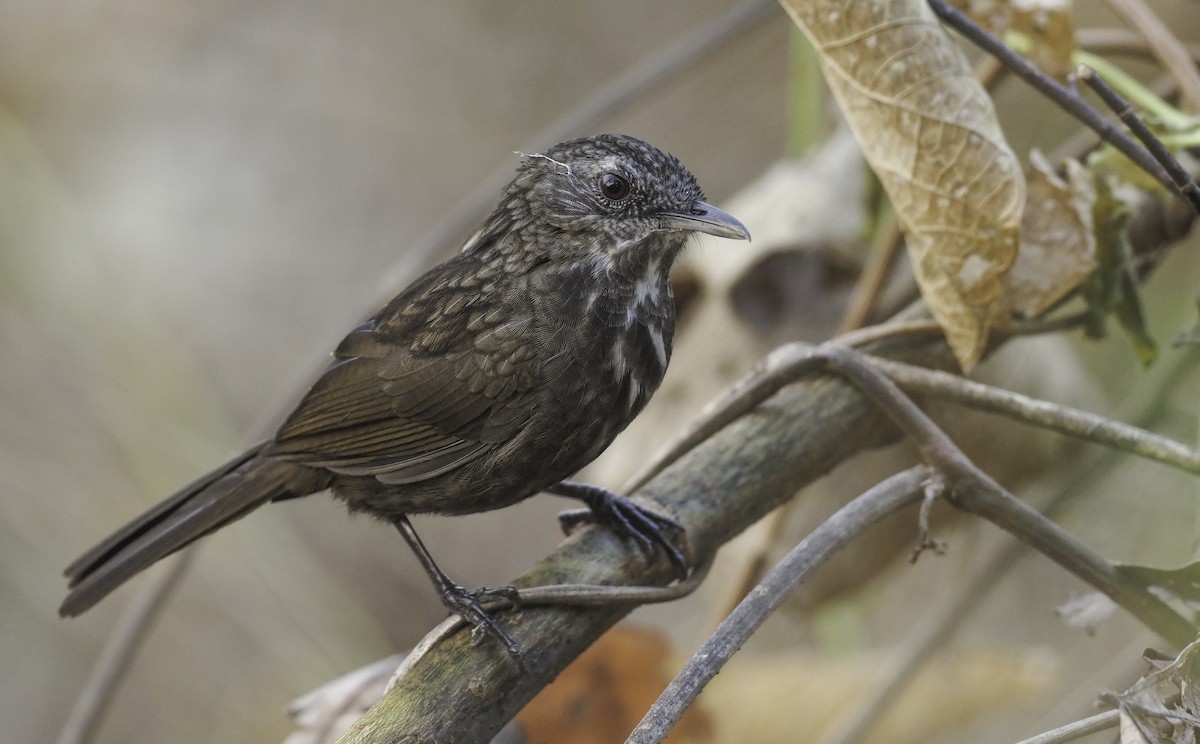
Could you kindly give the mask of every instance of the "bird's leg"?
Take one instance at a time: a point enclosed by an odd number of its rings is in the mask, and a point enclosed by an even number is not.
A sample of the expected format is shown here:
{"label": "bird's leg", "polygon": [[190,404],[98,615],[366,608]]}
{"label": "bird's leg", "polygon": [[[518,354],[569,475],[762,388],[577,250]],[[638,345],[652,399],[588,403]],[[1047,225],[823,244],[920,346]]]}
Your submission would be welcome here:
{"label": "bird's leg", "polygon": [[454,582],[441,570],[405,515],[391,520],[412,549],[429,577],[433,582],[443,603],[450,611],[459,615],[467,622],[472,624],[476,630],[488,632],[504,644],[509,653],[524,667],[524,659],[520,646],[499,624],[482,605],[480,599],[492,596],[502,597],[515,604],[519,603],[519,593],[514,587],[486,588],[468,590]]}
{"label": "bird's leg", "polygon": [[597,486],[571,481],[562,481],[547,488],[546,492],[581,500],[588,506],[588,510],[572,510],[561,513],[559,518],[564,530],[569,532],[581,522],[590,521],[607,526],[619,534],[631,538],[646,555],[653,557],[655,544],[662,546],[671,562],[685,578],[689,570],[688,561],[675,543],[666,533],[675,531],[686,534],[684,527],[676,520],[640,506],[629,499]]}

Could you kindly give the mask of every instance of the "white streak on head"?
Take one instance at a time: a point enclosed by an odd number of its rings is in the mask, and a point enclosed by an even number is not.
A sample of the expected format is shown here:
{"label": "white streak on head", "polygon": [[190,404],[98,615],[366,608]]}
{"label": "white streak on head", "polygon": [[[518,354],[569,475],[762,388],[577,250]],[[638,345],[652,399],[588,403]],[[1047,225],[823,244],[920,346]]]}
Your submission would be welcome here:
{"label": "white streak on head", "polygon": [[516,154],[524,158],[540,158],[545,159],[563,169],[564,173],[568,175],[572,175],[571,167],[567,164],[556,160],[542,153],[535,153],[531,154],[518,151],[512,151]]}

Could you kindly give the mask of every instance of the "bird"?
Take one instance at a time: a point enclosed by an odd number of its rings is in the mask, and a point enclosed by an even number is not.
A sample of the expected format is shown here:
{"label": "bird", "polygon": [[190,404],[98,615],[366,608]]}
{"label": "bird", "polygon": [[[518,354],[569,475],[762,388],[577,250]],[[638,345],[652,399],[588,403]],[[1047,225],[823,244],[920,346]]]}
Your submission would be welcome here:
{"label": "bird", "polygon": [[85,552],[65,570],[70,589],[60,608],[61,616],[78,616],[146,567],[264,505],[328,490],[352,512],[364,512],[394,525],[412,548],[448,609],[498,638],[517,657],[521,649],[480,602],[489,590],[468,590],[448,579],[407,519],[412,514],[462,515],[505,507],[544,491],[583,500],[591,517],[652,552],[659,549],[686,574],[686,561],[670,535],[682,527],[674,520],[603,488],[567,479],[599,455],[643,409],[663,378],[671,353],[676,316],[668,273],[694,232],[747,241],[751,235],[741,222],[707,202],[697,180],[676,157],[629,135],[607,134],[566,141],[539,153],[524,154],[493,211],[453,257],[429,270],[341,341],[326,368],[273,435],[187,485]]}

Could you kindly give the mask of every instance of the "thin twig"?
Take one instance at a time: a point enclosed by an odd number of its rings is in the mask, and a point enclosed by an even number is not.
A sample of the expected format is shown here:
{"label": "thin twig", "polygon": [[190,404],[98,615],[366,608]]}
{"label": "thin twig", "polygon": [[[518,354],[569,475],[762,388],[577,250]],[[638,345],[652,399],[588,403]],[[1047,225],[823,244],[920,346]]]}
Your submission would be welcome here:
{"label": "thin twig", "polygon": [[[1010,494],[973,464],[942,431],[897,386],[850,348],[830,344],[802,351],[794,345],[791,350],[809,365],[819,362],[846,379],[877,406],[916,444],[929,466],[938,474],[936,478],[922,478],[925,488],[965,510],[981,516],[998,525],[1105,594],[1160,635],[1181,646],[1193,636],[1192,624],[1144,589],[1123,583],[1112,564],[1067,532]],[[792,588],[806,575],[808,544],[805,540],[750,593],[670,684],[628,740],[640,744],[659,743],[707,683]],[[902,476],[922,471],[915,468]]]}
{"label": "thin twig", "polygon": [[1063,744],[1067,742],[1074,741],[1084,736],[1117,727],[1120,715],[1118,710],[1110,710],[1054,729],[1023,740],[1017,744]]}
{"label": "thin twig", "polygon": [[838,332],[845,333],[867,325],[872,311],[891,271],[900,253],[900,249],[903,244],[903,235],[898,221],[893,215],[876,249],[872,251],[870,261],[861,273]]}
{"label": "thin twig", "polygon": [[[1097,53],[1148,56],[1154,53],[1144,37],[1126,29],[1104,27],[1102,28],[1084,28],[1077,31],[1077,42],[1080,47]],[[1186,43],[1181,46],[1193,64],[1200,62],[1200,44]]]}
{"label": "thin twig", "polygon": [[152,580],[141,588],[108,637],[91,673],[75,701],[57,741],[61,744],[84,744],[92,740],[115,692],[131,664],[170,593],[179,582],[190,563],[194,550],[186,550],[163,562],[166,566],[155,574]]}
{"label": "thin twig", "polygon": [[1175,189],[1189,201],[1200,214],[1200,188],[1190,175],[1175,158],[1158,137],[1153,134],[1128,103],[1093,70],[1089,67],[1082,65],[1077,70],[1078,77],[1091,87],[1098,95],[1143,143],[1152,156],[1160,163],[1174,183]]}
{"label": "thin twig", "polygon": [[[838,738],[825,739],[830,744],[849,744],[868,732],[873,725],[888,709],[893,699],[892,691],[902,689],[904,683],[918,672],[939,642],[952,634],[972,610],[978,609],[995,589],[1001,585],[1001,580],[1027,546],[1012,536],[1008,536],[1002,545],[996,548],[967,582],[967,590],[955,599],[954,604],[941,610],[936,616],[918,626],[915,639],[906,644],[905,657],[889,671],[889,676],[872,696],[853,712]],[[1090,486],[1105,481],[1118,460],[1105,457],[1091,457],[1075,466],[1075,471],[1083,476],[1071,478],[1047,503],[1038,506],[1049,519],[1076,493],[1087,491]],[[1151,386],[1155,401],[1134,400],[1125,402],[1131,416],[1139,411],[1144,424],[1156,418],[1150,411],[1161,409],[1166,392],[1175,389],[1173,382],[1192,366],[1175,356],[1168,376]],[[912,391],[902,380],[895,380],[903,387]],[[877,357],[866,357],[873,363]]]}
{"label": "thin twig", "polygon": [[928,472],[925,467],[915,467],[892,476],[853,500],[818,527],[791,550],[785,558],[768,573],[756,590],[748,595],[687,662],[627,739],[627,744],[649,744],[662,741],[705,686],[750,636],[800,582],[835,552],[884,517],[916,502],[922,495]]}
{"label": "thin twig", "polygon": [[1176,81],[1183,97],[1193,113],[1200,112],[1200,73],[1182,42],[1172,33],[1157,15],[1140,0],[1107,0],[1107,4],[1144,38],[1152,52],[1162,66]]}
{"label": "thin twig", "polygon": [[658,454],[631,478],[621,491],[630,492],[639,489],[663,470],[727,425],[749,412],[787,385],[820,366],[819,362],[807,356],[789,352],[787,347],[782,347],[767,355],[742,378],[735,382],[705,408],[699,417],[691,422]]}
{"label": "thin twig", "polygon": [[[705,407],[698,418],[690,422],[624,485],[622,492],[633,492],[693,448],[730,423],[754,408],[784,387],[810,372],[816,365],[802,354],[797,354],[780,347],[766,356],[740,379],[736,381]],[[846,333],[833,340],[836,344],[856,348],[891,339],[942,334],[942,328],[935,321],[891,322],[877,326],[870,326]],[[1079,327],[1087,318],[1084,312],[1059,318],[1039,319],[1017,323],[1006,329],[997,329],[996,342],[1010,337],[1048,333]]]}
{"label": "thin twig", "polygon": [[983,50],[1001,60],[1010,70],[1041,92],[1116,148],[1143,170],[1171,190],[1175,190],[1174,182],[1162,166],[1150,154],[1077,94],[1047,75],[1023,57],[1010,49],[994,36],[976,24],[966,15],[943,0],[927,0],[934,13],[950,26]]}
{"label": "thin twig", "polygon": [[[840,325],[840,334],[859,329],[867,325],[881,293],[900,253],[903,242],[903,234],[895,215],[891,214],[869,261],[859,276]],[[759,580],[766,568],[768,551],[779,538],[797,503],[792,499],[764,518],[762,528],[755,532],[757,540],[737,566],[724,599],[717,603],[716,619],[726,617]]]}
{"label": "thin twig", "polygon": [[971,407],[1000,414],[1010,418],[1160,462],[1188,472],[1200,474],[1200,452],[1169,438],[1088,412],[1034,398],[946,373],[871,356],[864,356],[864,360],[909,392],[933,396]]}
{"label": "thin twig", "polygon": [[[690,422],[626,483],[621,492],[631,492],[643,486],[660,472],[696,446],[788,385],[820,367],[820,363],[809,358],[804,350],[808,345],[797,344],[781,347],[771,352],[706,406],[698,418]],[[944,333],[936,321],[891,322],[878,326],[871,326],[839,336],[835,342],[856,348],[880,341],[904,337],[935,336]]]}
{"label": "thin twig", "polygon": [[1182,646],[1194,639],[1195,630],[1191,623],[1146,590],[1122,581],[1115,566],[1068,532],[1016,498],[975,465],[892,381],[872,367],[855,350],[826,344],[813,352],[826,361],[830,369],[844,376],[889,416],[919,448],[923,458],[947,480],[945,498],[959,508],[982,517],[1011,533],[1109,597],[1148,627],[1172,643]]}
{"label": "thin twig", "polygon": [[[558,584],[529,587],[518,590],[515,598],[489,595],[481,604],[488,612],[514,607],[560,605],[587,606],[607,606],[615,604],[639,605],[670,602],[684,597],[695,591],[708,575],[712,562],[710,555],[694,567],[685,580],[664,587],[654,586],[618,586],[583,584]],[[416,646],[406,655],[389,682],[389,688],[399,680],[436,645],[470,624],[458,614],[452,614],[428,632]]]}

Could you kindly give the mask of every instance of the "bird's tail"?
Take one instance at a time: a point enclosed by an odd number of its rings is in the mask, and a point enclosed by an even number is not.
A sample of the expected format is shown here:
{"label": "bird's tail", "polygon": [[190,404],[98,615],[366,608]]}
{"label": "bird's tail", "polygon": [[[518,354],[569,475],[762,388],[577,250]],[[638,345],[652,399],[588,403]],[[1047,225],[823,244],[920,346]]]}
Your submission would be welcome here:
{"label": "bird's tail", "polygon": [[65,571],[71,590],[58,610],[62,616],[74,616],[83,612],[137,573],[209,533],[240,518],[269,501],[301,496],[329,487],[328,475],[304,466],[261,456],[263,446],[251,449],[188,485],[123,527],[74,561]]}

